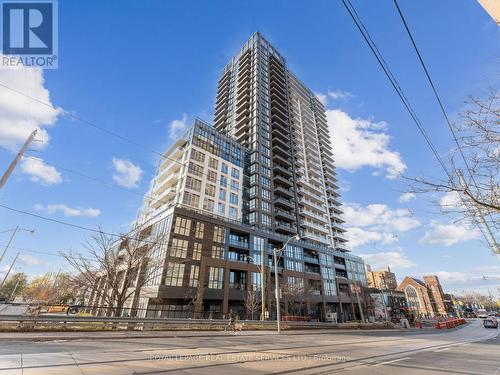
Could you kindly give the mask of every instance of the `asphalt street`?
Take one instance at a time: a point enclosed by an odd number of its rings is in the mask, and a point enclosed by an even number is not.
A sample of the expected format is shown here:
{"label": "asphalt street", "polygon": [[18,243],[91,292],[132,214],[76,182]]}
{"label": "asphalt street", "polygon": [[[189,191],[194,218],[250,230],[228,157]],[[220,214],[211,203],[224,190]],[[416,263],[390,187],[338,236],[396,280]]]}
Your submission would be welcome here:
{"label": "asphalt street", "polygon": [[45,341],[22,340],[22,335],[0,334],[0,375],[15,374],[110,374],[270,374],[331,374],[336,373],[359,374],[500,374],[500,339],[498,330],[482,328],[481,321],[474,321],[467,325],[454,330],[391,331],[335,331],[329,330],[289,331],[279,335],[273,332],[169,332],[145,332],[143,337],[126,337],[126,334],[108,333],[89,333],[88,338],[60,335],[60,339]]}

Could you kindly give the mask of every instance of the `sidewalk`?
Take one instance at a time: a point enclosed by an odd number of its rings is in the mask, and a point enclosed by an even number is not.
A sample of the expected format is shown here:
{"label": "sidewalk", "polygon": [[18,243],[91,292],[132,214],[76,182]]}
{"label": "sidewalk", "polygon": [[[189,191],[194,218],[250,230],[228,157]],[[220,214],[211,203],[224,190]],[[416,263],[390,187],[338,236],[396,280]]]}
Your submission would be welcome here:
{"label": "sidewalk", "polygon": [[[226,336],[235,335],[232,331],[93,331],[90,332],[0,332],[0,342],[11,341],[44,341],[67,340],[103,340],[126,339],[167,338],[180,338]],[[349,334],[356,335],[361,333],[366,334],[374,334],[382,332],[391,335],[429,333],[438,333],[447,332],[434,329],[417,329],[413,328],[407,329],[397,329],[371,329],[367,330],[339,329],[314,329],[282,331],[281,335],[286,336],[294,335],[333,334]],[[279,335],[275,330],[247,330],[245,331],[239,331],[235,334],[239,336],[260,336]]]}

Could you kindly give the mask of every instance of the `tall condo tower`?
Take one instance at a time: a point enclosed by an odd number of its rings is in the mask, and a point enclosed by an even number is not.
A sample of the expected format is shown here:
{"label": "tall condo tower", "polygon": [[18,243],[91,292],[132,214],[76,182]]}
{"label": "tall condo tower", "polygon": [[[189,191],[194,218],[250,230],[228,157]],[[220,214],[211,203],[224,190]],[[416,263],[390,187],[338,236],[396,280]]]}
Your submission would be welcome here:
{"label": "tall condo tower", "polygon": [[341,251],[347,251],[346,240],[343,236],[343,230],[336,174],[324,106],[316,97],[287,67],[284,57],[259,33],[255,33],[245,44],[237,55],[233,57],[224,69],[218,84],[214,121],[214,127],[222,133],[232,137],[246,147],[249,152],[249,160],[246,175],[249,180],[248,203],[244,208],[244,221],[261,229],[288,235],[298,233],[302,239],[333,247]]}

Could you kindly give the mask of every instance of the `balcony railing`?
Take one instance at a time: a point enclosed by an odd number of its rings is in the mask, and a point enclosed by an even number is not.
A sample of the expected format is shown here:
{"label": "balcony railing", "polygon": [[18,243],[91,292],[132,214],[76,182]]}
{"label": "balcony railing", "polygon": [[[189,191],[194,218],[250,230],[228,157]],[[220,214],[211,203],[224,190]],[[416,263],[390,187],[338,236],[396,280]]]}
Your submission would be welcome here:
{"label": "balcony railing", "polygon": [[243,241],[230,238],[228,241],[228,244],[231,245],[240,247],[248,249],[249,245],[248,241]]}

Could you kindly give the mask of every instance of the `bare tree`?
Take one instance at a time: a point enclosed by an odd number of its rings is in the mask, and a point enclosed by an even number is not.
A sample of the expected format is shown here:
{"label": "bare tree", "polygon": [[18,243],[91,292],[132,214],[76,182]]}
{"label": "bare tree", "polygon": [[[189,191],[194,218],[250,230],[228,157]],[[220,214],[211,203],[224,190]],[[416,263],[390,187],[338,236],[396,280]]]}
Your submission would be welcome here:
{"label": "bare tree", "polygon": [[203,283],[203,288],[193,287],[188,290],[185,294],[184,298],[187,302],[191,309],[192,314],[192,318],[197,318],[197,316],[195,316],[195,311],[197,307],[197,305],[202,304],[203,304],[203,291],[209,283]]}
{"label": "bare tree", "polygon": [[302,286],[282,285],[282,292],[285,298],[286,305],[288,313],[292,315],[302,315],[303,311],[304,311],[307,297],[307,293],[304,287]]}
{"label": "bare tree", "polygon": [[250,312],[251,318],[253,321],[255,312],[260,308],[261,304],[261,292],[259,291],[251,290],[247,290],[245,294],[245,297],[243,303],[248,313],[249,312]]}
{"label": "bare tree", "polygon": [[161,266],[162,259],[151,259],[151,253],[158,246],[163,246],[163,236],[151,237],[151,227],[146,230],[139,231],[133,236],[123,234],[119,240],[101,231],[84,243],[87,253],[74,252],[60,253],[76,272],[72,277],[72,281],[83,290],[91,290],[100,302],[109,307],[109,313],[116,316],[121,315],[125,303],[136,295],[155,275],[154,269]]}
{"label": "bare tree", "polygon": [[440,192],[449,193],[447,200],[438,202],[444,213],[452,213],[460,219],[480,225],[494,251],[499,252],[498,244],[491,229],[497,227],[500,217],[500,92],[492,90],[486,98],[480,99],[471,97],[457,122],[452,124],[458,145],[450,151],[448,161],[445,165],[449,175],[442,179],[436,179],[425,177],[406,177],[410,184],[410,191],[416,193],[431,193]]}

